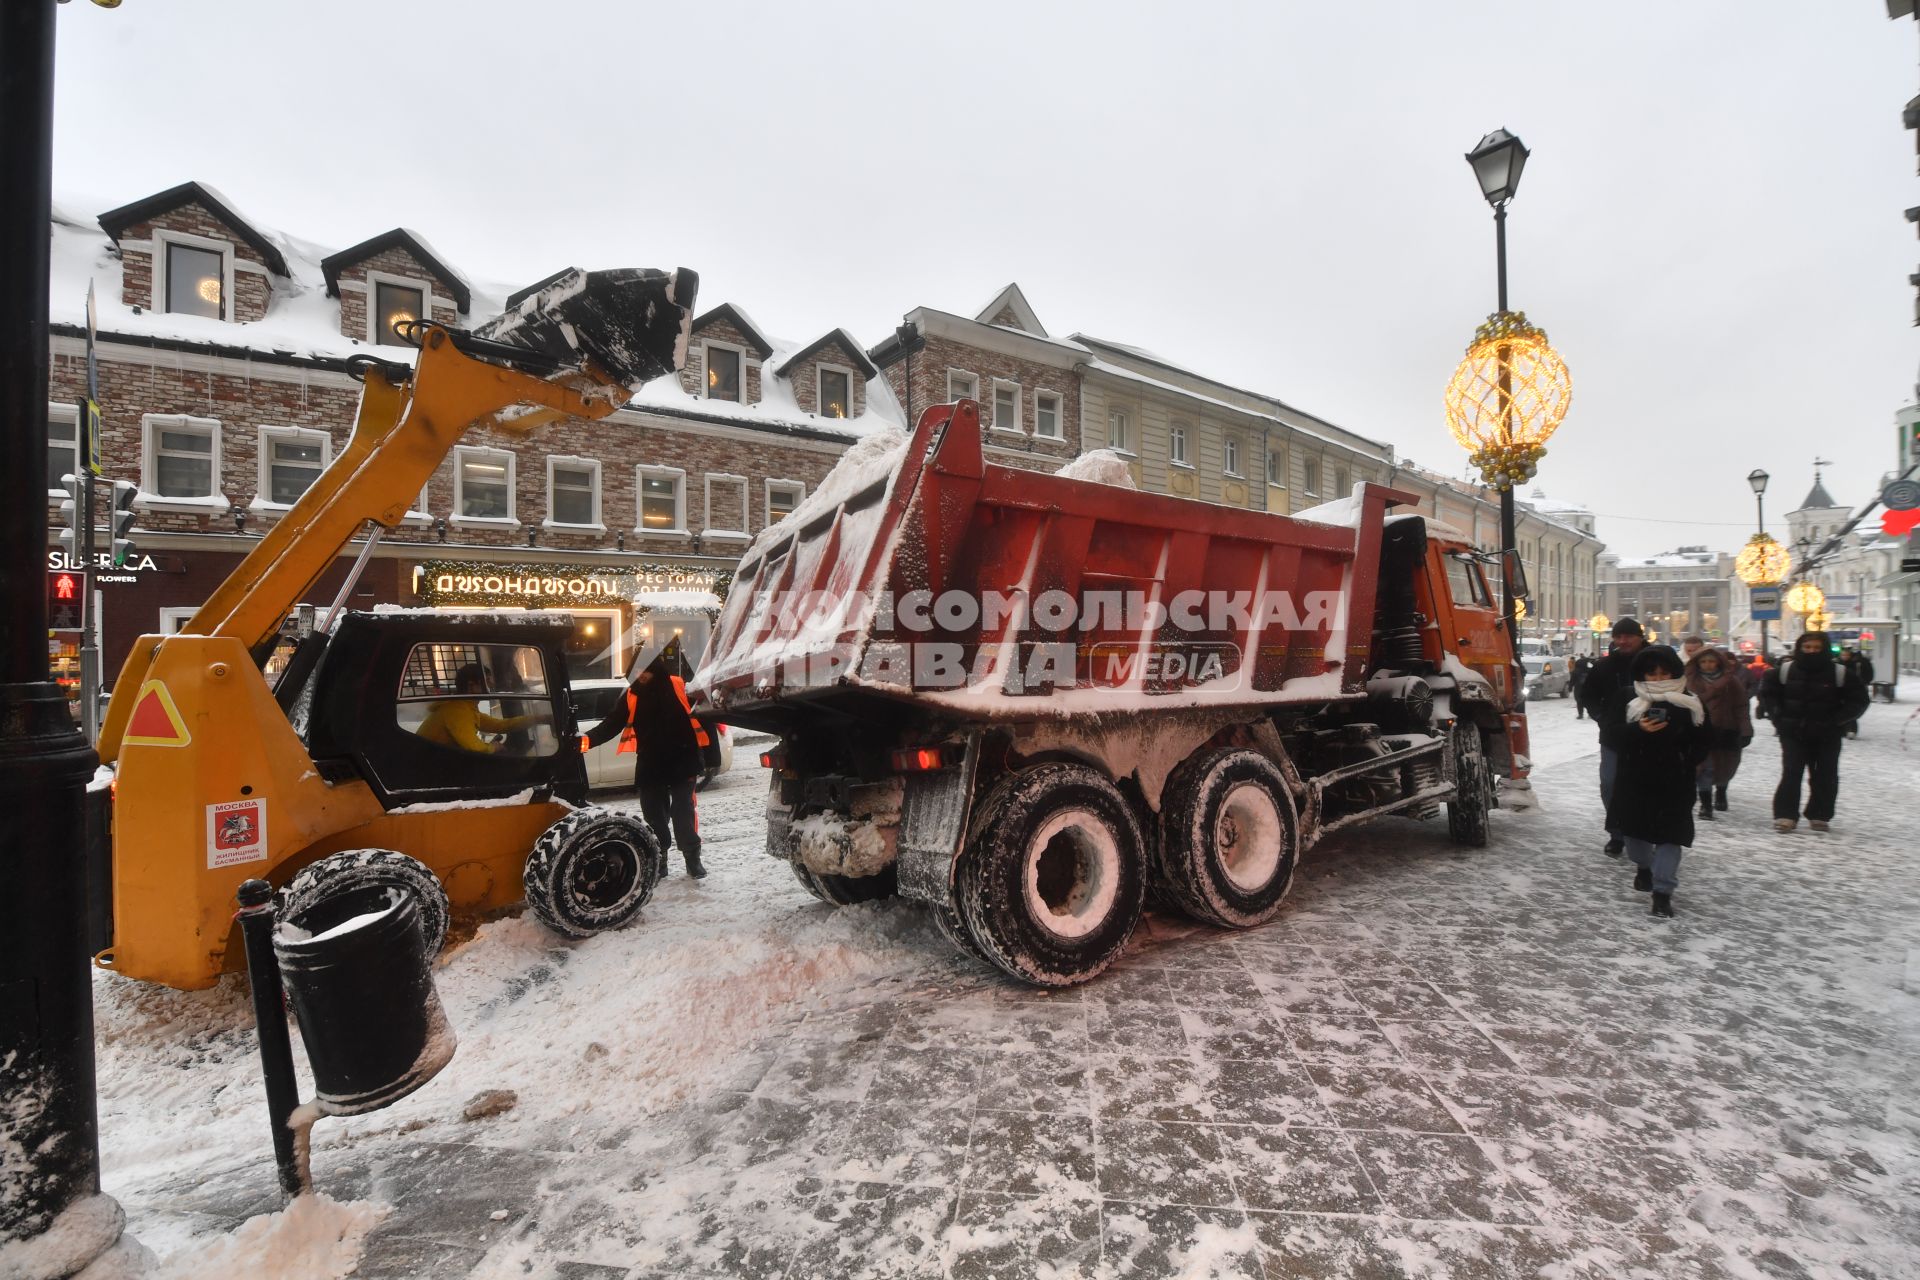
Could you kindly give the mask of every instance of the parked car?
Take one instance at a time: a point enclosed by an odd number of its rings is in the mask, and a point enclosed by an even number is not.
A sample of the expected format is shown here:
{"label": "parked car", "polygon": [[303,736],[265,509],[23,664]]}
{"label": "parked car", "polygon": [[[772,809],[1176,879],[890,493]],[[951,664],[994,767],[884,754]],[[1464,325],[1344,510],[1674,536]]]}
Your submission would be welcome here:
{"label": "parked car", "polygon": [[[617,708],[629,682],[619,679],[583,680],[572,681],[570,691],[577,727],[582,734],[588,733]],[[633,786],[634,762],[631,753],[621,753],[616,739],[586,752],[585,761],[590,788],[626,788]],[[732,767],[733,746],[731,728],[706,720],[713,743],[707,754],[707,768],[698,785],[703,787]]]}
{"label": "parked car", "polygon": [[1530,701],[1551,697],[1565,698],[1571,696],[1571,657],[1527,654],[1520,657],[1525,673],[1524,697]]}

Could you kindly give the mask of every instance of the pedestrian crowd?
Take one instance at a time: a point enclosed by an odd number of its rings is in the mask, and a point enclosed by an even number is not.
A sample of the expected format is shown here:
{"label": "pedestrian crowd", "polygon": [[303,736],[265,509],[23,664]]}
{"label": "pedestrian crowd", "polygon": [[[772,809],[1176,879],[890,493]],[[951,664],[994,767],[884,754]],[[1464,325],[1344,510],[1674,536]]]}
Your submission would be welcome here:
{"label": "pedestrian crowd", "polygon": [[1825,632],[1805,632],[1776,666],[1757,656],[1748,664],[1697,635],[1686,637],[1679,648],[1648,643],[1643,626],[1631,617],[1615,622],[1607,654],[1576,660],[1572,671],[1578,718],[1592,717],[1599,730],[1599,769],[1609,856],[1626,856],[1635,866],[1634,889],[1651,894],[1651,915],[1672,918],[1682,853],[1694,843],[1696,821],[1711,821],[1730,808],[1729,790],[1754,736],[1754,718],[1771,721],[1781,750],[1781,775],[1772,795],[1773,828],[1782,834],[1795,831],[1803,817],[1814,832],[1828,832],[1835,814],[1842,740],[1853,735],[1868,704],[1873,678],[1871,661],[1854,649],[1837,658]]}

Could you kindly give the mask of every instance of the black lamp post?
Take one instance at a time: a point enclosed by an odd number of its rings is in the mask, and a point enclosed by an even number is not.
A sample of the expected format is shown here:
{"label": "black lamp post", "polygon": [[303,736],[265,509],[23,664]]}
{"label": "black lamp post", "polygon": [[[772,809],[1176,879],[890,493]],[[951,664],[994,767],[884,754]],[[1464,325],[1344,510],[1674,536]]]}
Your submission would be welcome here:
{"label": "black lamp post", "polygon": [[[1514,196],[1530,152],[1518,138],[1502,127],[1485,136],[1466,157],[1474,171],[1483,194],[1495,211],[1498,311],[1504,314],[1508,309],[1505,227],[1507,202]],[[1511,636],[1514,632],[1513,581],[1513,559],[1517,554],[1516,507],[1511,484],[1500,488],[1502,575],[1502,610]],[[1511,416],[1512,408],[1507,360],[1500,361],[1500,398],[1505,412]]]}
{"label": "black lamp post", "polygon": [[[1769,473],[1762,469],[1754,469],[1747,478],[1756,499],[1756,528],[1758,533],[1765,534],[1764,514],[1764,495],[1770,478]],[[1766,620],[1760,620],[1760,651],[1763,662],[1767,659],[1768,645],[1768,629]]]}

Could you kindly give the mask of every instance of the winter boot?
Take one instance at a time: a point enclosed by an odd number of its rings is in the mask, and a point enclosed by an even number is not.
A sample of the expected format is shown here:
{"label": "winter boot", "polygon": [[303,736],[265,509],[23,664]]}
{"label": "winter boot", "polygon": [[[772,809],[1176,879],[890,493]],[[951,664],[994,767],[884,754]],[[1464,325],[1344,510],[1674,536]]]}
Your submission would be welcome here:
{"label": "winter boot", "polygon": [[1714,808],[1725,813],[1728,809],[1728,802],[1727,789],[1725,785],[1719,785],[1714,790]]}
{"label": "winter boot", "polygon": [[689,877],[696,879],[703,878],[708,874],[697,851],[693,851],[685,854],[686,871]]}
{"label": "winter boot", "polygon": [[1655,892],[1652,895],[1651,915],[1662,918],[1671,918],[1675,916],[1670,894]]}
{"label": "winter boot", "polygon": [[1610,837],[1603,850],[1608,856],[1617,857],[1621,856],[1624,850],[1624,841],[1619,837]]}
{"label": "winter boot", "polygon": [[1774,822],[1774,829],[1778,832],[1785,833],[1794,831],[1797,826],[1797,819],[1791,818],[1776,818]]}
{"label": "winter boot", "polygon": [[1697,792],[1699,807],[1698,817],[1704,820],[1713,820],[1714,816],[1713,799],[1712,792],[1707,789],[1702,789]]}
{"label": "winter boot", "polygon": [[1824,820],[1809,820],[1809,826],[1813,831],[1824,833],[1829,831],[1830,825],[1828,821]]}
{"label": "winter boot", "polygon": [[1649,867],[1641,867],[1637,869],[1633,884],[1635,890],[1641,892],[1649,892],[1652,888],[1652,874]]}

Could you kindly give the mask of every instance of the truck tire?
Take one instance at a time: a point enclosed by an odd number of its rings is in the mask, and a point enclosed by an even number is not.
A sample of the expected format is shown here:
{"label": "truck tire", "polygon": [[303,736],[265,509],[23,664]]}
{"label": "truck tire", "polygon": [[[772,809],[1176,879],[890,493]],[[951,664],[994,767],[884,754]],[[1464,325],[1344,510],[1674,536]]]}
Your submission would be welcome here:
{"label": "truck tire", "polygon": [[1038,986],[1061,987],[1088,981],[1119,956],[1142,913],[1144,893],[1144,839],[1131,807],[1112,782],[1092,768],[1076,763],[1046,763],[1011,776],[987,808],[960,863],[957,889],[961,916],[969,934],[992,963],[1017,978]]}
{"label": "truck tire", "polygon": [[1452,734],[1456,786],[1455,797],[1447,805],[1450,834],[1455,841],[1473,847],[1483,847],[1489,843],[1489,814],[1492,807],[1493,782],[1479,727],[1468,720],[1456,721]]}
{"label": "truck tire", "polygon": [[876,875],[860,877],[815,873],[800,862],[790,864],[797,881],[816,899],[834,906],[843,906],[886,899],[897,894],[896,866],[889,865]]}
{"label": "truck tire", "polygon": [[1266,756],[1254,750],[1230,747],[1199,751],[1176,768],[1163,790],[1158,878],[1165,899],[1191,918],[1226,928],[1248,929],[1268,921],[1278,912],[1289,889],[1298,858],[1298,826],[1292,798],[1281,770]]}
{"label": "truck tire", "polygon": [[529,909],[542,924],[565,937],[583,938],[628,924],[645,905],[666,869],[666,858],[646,824],[625,813],[598,807],[581,808],[547,829],[536,842],[524,866],[525,895]]}
{"label": "truck tire", "polygon": [[302,914],[314,905],[339,893],[371,887],[397,887],[411,892],[416,898],[429,955],[437,954],[445,939],[450,911],[446,891],[434,873],[424,863],[396,850],[362,849],[336,853],[319,859],[299,872],[282,893],[276,917],[281,921]]}

